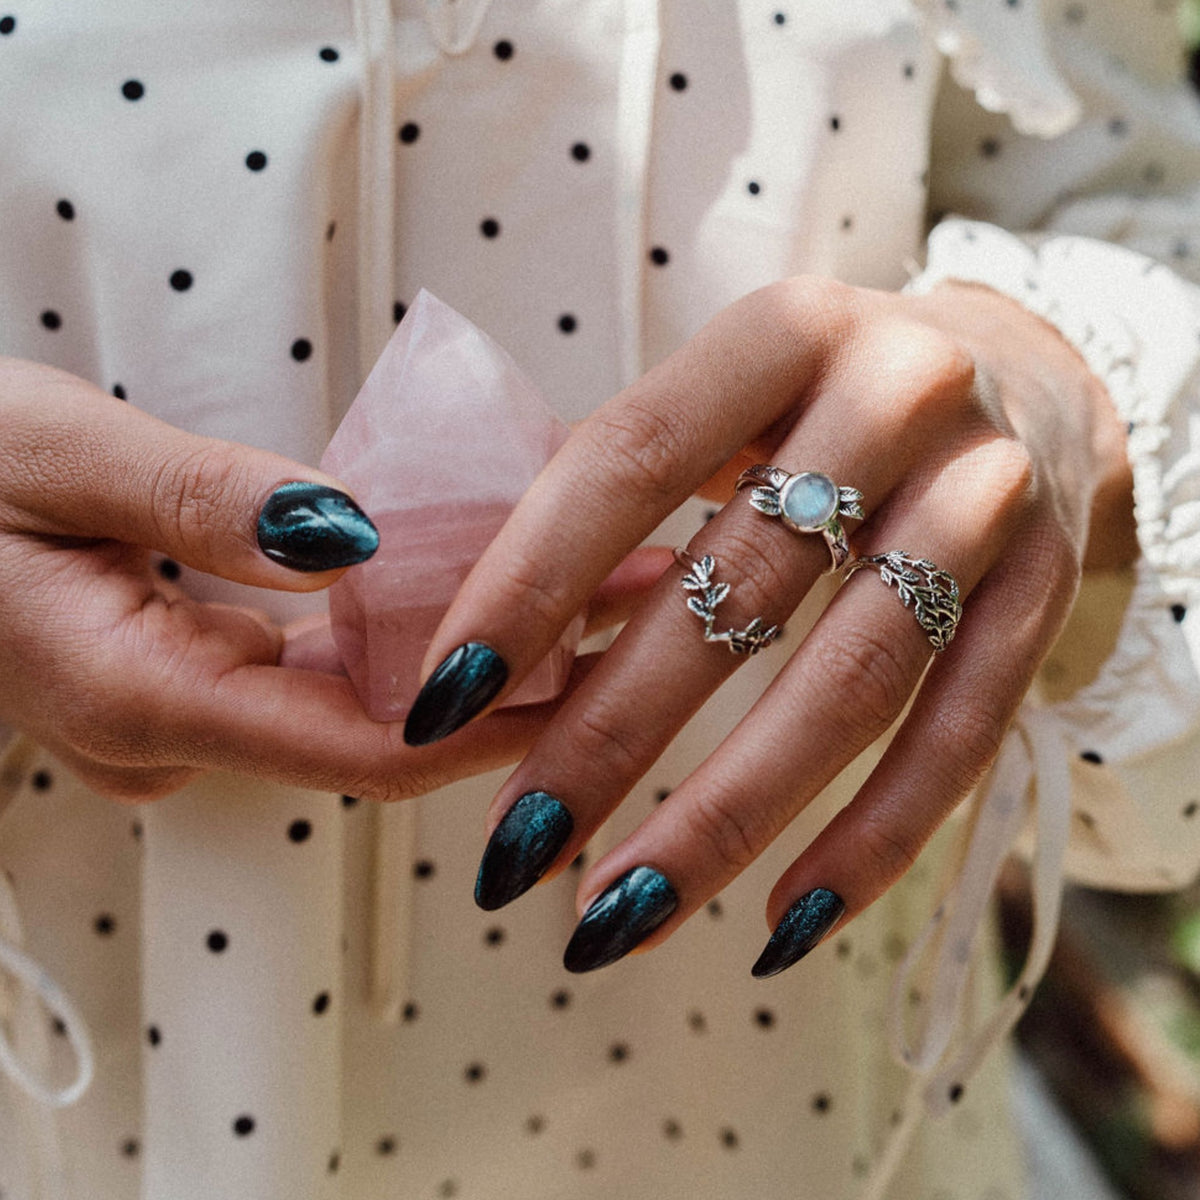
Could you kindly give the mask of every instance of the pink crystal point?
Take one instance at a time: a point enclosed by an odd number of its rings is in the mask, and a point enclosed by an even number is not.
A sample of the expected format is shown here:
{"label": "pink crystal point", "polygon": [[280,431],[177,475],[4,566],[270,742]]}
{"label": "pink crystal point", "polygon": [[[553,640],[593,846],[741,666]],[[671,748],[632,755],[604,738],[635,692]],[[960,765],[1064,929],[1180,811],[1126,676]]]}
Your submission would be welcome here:
{"label": "pink crystal point", "polygon": [[[461,315],[422,289],[392,337],[325,451],[320,466],[346,484],[380,531],[380,547],[373,558],[349,570],[330,590],[331,630],[345,668],[367,713],[377,721],[403,719],[418,691],[418,671],[436,627],[464,579],[526,489],[569,433],[507,353]],[[563,688],[584,623],[580,614],[553,650],[513,694],[508,703],[533,703],[551,699]]]}

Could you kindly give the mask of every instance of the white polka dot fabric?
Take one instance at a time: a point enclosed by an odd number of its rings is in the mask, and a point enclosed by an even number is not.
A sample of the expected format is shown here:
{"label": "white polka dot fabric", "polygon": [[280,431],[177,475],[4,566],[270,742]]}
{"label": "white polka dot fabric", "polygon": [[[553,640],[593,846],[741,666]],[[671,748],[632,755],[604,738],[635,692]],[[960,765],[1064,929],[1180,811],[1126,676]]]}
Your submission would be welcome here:
{"label": "white polka dot fabric", "polygon": [[[1087,323],[1132,333],[1104,364],[1115,399],[1136,395],[1133,440],[1147,560],[1109,662],[1089,693],[1058,689],[1075,759],[1077,873],[1102,882],[1159,887],[1187,878],[1200,856],[1200,819],[1190,787],[1199,709],[1191,617],[1200,548],[1191,535],[1196,317],[1189,279],[1200,273],[1200,112],[1184,85],[1172,6],[1157,1],[851,0],[820,6],[789,0],[343,0],[0,1],[0,352],[60,366],[177,425],[315,461],[362,378],[362,349],[425,285],[502,342],[567,418],[580,418],[746,290],[803,270],[894,288],[918,269],[928,209],[970,216],[938,233],[929,275],[972,277],[1012,292],[1011,265],[1029,251],[995,227],[1083,236],[1086,285],[1045,248],[1037,312],[1059,295],[1064,333],[1083,342]],[[88,796],[59,763],[19,741],[0,774],[0,857],[19,907],[25,948],[77,1001],[96,1045],[96,1080],[76,1106],[42,1111],[0,1076],[1,1200],[317,1200],[590,1200],[594,1197],[840,1200],[859,1195],[904,1114],[907,1078],[888,1056],[883,1024],[891,975],[935,903],[951,829],[891,894],[791,972],[759,982],[748,971],[766,937],[762,904],[777,874],[864,777],[873,755],[852,766],[764,858],[661,948],[584,977],[566,974],[559,957],[574,924],[574,870],[498,912],[481,913],[470,897],[494,775],[421,799],[406,887],[414,940],[394,1021],[370,1006],[375,846],[388,817],[370,803],[215,776],[142,810]],[[1019,1200],[1024,1176],[1005,1113],[1002,1053],[918,1137],[888,1195],[896,1200]],[[661,802],[764,687],[785,648],[748,664],[700,714],[613,819],[619,833]],[[4,983],[0,1019],[20,1049],[46,1042],[46,1075],[66,1080],[74,1064],[62,1027],[18,1028]],[[1110,255],[1114,240],[1169,266],[1134,292]],[[243,600],[242,590],[163,561],[157,569],[201,597]],[[306,610],[312,598],[254,594],[282,619]],[[706,510],[685,509],[663,536],[685,541]],[[974,977],[971,1003],[985,1007],[998,985],[986,967]],[[793,647],[822,597],[788,627]],[[1150,732],[1168,706],[1178,737]]]}

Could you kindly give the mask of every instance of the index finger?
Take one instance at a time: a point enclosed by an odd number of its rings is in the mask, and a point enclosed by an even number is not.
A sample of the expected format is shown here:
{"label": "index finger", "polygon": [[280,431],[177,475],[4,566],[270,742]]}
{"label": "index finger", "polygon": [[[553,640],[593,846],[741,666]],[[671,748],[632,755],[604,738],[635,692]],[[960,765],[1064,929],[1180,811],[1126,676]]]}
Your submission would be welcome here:
{"label": "index finger", "polygon": [[513,687],[552,648],[564,628],[621,558],[746,445],[785,417],[816,380],[855,322],[854,290],[828,280],[799,279],[761,289],[724,310],[682,348],[583,421],[531,488],[466,580],[434,636],[424,664],[425,683],[407,719],[404,736],[410,745],[425,745],[452,733]]}

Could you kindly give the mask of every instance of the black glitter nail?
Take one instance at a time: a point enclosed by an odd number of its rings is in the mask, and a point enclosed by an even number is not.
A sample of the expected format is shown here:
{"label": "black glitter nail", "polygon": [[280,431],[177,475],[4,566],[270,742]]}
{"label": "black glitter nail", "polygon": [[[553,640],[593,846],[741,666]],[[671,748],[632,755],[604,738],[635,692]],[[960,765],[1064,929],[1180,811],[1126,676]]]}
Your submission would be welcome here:
{"label": "black glitter nail", "polygon": [[469,642],[457,648],[442,662],[422,687],[407,717],[404,732],[405,743],[415,746],[424,745],[440,740],[459,729],[486,707],[502,689],[508,677],[507,665],[497,652],[481,642]]}
{"label": "black glitter nail", "polygon": [[677,906],[678,899],[673,887],[663,874],[649,866],[636,866],[620,876],[590,905],[574,932],[564,954],[564,967],[575,974],[602,967],[616,961],[632,950],[664,922]]}
{"label": "black glitter nail", "polygon": [[844,913],[846,906],[840,896],[827,888],[815,888],[795,901],[776,927],[751,972],[754,977],[765,978],[780,973],[801,959],[818,944]]}
{"label": "black glitter nail", "polygon": [[485,910],[498,909],[520,896],[538,881],[565,845],[573,830],[573,817],[561,801],[546,792],[534,791],[522,795],[510,809],[493,832],[481,860],[475,886],[475,902]]}
{"label": "black glitter nail", "polygon": [[331,487],[302,481],[283,484],[269,496],[258,517],[257,536],[259,546],[269,558],[293,570],[311,573],[354,565],[371,557],[379,546],[379,536],[375,526],[348,495]]}

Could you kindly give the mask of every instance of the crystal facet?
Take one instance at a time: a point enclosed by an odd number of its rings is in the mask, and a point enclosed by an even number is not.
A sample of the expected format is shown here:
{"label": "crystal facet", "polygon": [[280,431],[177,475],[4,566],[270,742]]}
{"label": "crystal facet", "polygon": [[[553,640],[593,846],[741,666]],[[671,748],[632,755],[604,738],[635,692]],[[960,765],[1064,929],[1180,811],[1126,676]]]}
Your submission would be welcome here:
{"label": "crystal facet", "polygon": [[[379,530],[380,546],[372,559],[351,569],[329,590],[332,631],[342,662],[368,714],[380,722],[404,718],[417,692],[419,668],[442,614],[527,487],[569,433],[509,356],[468,320],[423,290],[397,329],[328,446],[320,465],[347,485]],[[550,654],[514,692],[508,703],[537,703],[554,697],[565,683],[583,625],[582,613],[574,620]]]}
{"label": "crystal facet", "polygon": [[838,489],[829,477],[815,472],[805,472],[793,476],[784,486],[781,493],[781,508],[784,519],[797,529],[806,532],[820,531],[838,511],[839,501]]}

